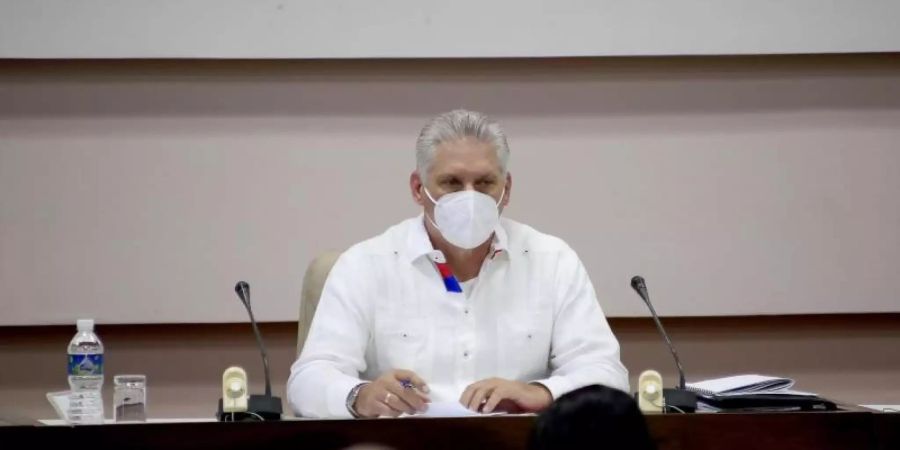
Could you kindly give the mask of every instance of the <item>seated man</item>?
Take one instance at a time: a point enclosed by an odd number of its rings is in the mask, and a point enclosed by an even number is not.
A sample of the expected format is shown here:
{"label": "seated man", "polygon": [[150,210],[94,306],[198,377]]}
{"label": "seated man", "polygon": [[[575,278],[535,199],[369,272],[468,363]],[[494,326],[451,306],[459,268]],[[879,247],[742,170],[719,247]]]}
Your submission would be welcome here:
{"label": "seated man", "polygon": [[473,411],[533,412],[542,410],[561,395],[587,385],[602,384],[628,391],[627,371],[620,361],[618,344],[597,301],[593,287],[577,254],[561,240],[500,216],[512,193],[512,179],[506,168],[510,153],[505,136],[498,124],[475,112],[459,110],[439,115],[424,127],[417,141],[417,166],[409,181],[413,200],[423,208],[423,214],[395,225],[381,235],[351,247],[336,262],[326,282],[301,357],[293,364],[288,384],[288,400],[295,413],[311,417],[377,417],[424,412],[429,401],[458,401]]}

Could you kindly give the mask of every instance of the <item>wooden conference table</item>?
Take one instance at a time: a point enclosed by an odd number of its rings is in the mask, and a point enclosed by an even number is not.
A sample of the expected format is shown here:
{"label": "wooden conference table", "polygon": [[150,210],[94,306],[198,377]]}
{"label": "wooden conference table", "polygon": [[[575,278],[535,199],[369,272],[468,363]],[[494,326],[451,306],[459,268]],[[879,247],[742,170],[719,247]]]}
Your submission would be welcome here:
{"label": "wooden conference table", "polygon": [[[534,416],[495,416],[478,418],[424,418],[355,420],[293,420],[263,423],[159,423],[73,427],[63,426],[24,426],[0,427],[0,440],[5,448],[42,448],[44,444],[54,449],[76,447],[96,449],[257,449],[261,450],[288,449],[296,450],[339,449],[362,442],[386,444],[397,449],[479,449],[502,450],[525,449]],[[647,415],[649,427],[661,450],[676,449],[775,449],[792,450],[865,449],[900,450],[900,414],[877,413],[855,408],[849,411],[825,412],[682,414]],[[598,449],[602,449],[603,437],[597,436]]]}

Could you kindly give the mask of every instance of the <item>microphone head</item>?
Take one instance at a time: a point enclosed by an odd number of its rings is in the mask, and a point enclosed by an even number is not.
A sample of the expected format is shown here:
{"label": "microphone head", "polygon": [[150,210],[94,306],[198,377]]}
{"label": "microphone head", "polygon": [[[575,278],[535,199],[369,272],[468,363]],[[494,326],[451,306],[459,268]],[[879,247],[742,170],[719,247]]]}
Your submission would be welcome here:
{"label": "microphone head", "polygon": [[631,278],[631,287],[636,290],[640,291],[641,290],[645,290],[646,286],[644,278],[639,275],[637,275]]}
{"label": "microphone head", "polygon": [[637,275],[631,278],[631,286],[645,302],[649,302],[647,290],[645,281],[642,276]]}
{"label": "microphone head", "polygon": [[235,291],[242,302],[249,305],[250,295],[250,291],[249,284],[244,281],[239,281],[235,286]]}

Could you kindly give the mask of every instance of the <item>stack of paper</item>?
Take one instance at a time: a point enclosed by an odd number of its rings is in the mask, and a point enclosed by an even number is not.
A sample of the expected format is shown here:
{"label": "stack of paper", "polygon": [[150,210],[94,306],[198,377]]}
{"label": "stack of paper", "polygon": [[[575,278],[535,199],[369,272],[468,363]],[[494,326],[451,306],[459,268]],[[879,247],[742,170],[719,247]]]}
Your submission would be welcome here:
{"label": "stack of paper", "polygon": [[427,410],[423,413],[412,415],[403,414],[399,417],[438,417],[442,418],[461,417],[489,416],[496,415],[504,415],[503,412],[486,413],[474,412],[465,407],[458,401],[444,401],[442,402],[432,402],[427,404]]}
{"label": "stack of paper", "polygon": [[753,374],[747,374],[706,380],[686,384],[686,389],[698,393],[698,411],[744,410],[832,410],[837,408],[834,403],[824,399],[813,393],[793,390],[794,381],[787,378]]}
{"label": "stack of paper", "polygon": [[793,379],[753,374],[748,374],[706,380],[686,384],[687,389],[695,392],[703,396],[728,395],[769,394],[802,395],[814,396],[816,394],[789,389],[795,384]]}

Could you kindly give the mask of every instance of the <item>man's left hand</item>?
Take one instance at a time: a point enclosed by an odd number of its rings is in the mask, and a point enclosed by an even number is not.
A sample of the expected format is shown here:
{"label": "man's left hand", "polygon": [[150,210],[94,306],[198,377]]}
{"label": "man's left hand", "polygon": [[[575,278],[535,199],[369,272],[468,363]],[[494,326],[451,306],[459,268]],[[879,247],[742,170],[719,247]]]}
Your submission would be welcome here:
{"label": "man's left hand", "polygon": [[474,412],[491,413],[498,409],[507,412],[538,412],[549,406],[552,402],[552,395],[544,386],[536,383],[528,384],[522,382],[497,378],[491,378],[471,384],[467,387],[460,398],[460,403]]}

